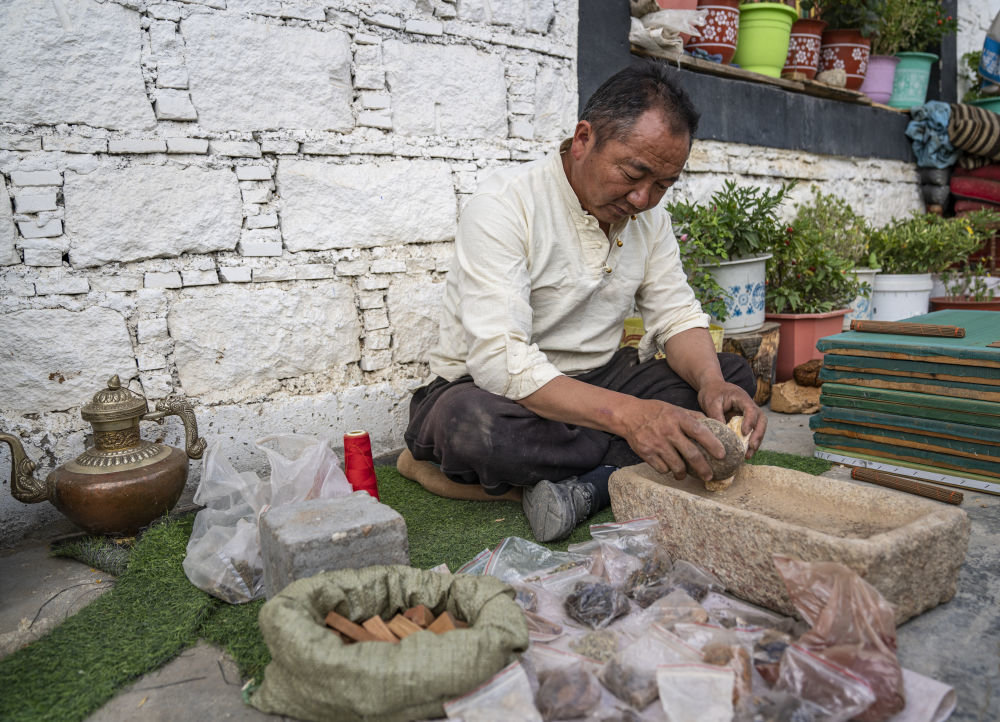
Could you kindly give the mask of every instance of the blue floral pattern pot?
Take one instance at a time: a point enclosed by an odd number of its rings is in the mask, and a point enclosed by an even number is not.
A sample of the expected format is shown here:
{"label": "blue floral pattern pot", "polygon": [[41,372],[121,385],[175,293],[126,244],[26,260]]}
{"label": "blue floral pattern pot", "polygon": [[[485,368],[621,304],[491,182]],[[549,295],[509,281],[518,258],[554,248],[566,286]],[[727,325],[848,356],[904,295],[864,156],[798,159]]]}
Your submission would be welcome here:
{"label": "blue floral pattern pot", "polygon": [[760,328],[765,323],[765,289],[766,261],[771,257],[771,253],[760,256],[731,260],[709,267],[709,271],[727,295],[726,301],[727,319],[720,322],[727,334],[751,332]]}

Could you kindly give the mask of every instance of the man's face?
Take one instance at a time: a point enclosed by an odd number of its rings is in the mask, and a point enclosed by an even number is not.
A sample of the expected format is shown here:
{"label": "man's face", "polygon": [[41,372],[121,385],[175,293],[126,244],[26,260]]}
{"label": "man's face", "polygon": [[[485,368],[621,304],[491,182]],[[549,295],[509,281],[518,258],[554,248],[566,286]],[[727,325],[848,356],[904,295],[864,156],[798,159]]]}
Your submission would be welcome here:
{"label": "man's face", "polygon": [[659,110],[648,110],[638,118],[630,134],[622,141],[610,137],[599,148],[589,121],[579,121],[573,137],[566,168],[570,182],[583,208],[606,226],[653,207],[659,203],[667,189],[676,182],[688,157],[690,141],[687,133],[674,134]]}

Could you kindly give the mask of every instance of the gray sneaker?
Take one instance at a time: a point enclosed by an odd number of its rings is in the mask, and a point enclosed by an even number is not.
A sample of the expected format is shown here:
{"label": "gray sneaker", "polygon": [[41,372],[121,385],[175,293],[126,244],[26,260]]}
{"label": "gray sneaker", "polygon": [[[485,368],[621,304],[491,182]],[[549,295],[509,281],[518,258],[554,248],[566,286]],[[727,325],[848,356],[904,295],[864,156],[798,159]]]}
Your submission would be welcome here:
{"label": "gray sneaker", "polygon": [[578,524],[589,517],[593,506],[594,494],[594,484],[579,482],[575,476],[560,482],[542,480],[532,487],[525,488],[522,498],[522,505],[535,539],[540,542],[560,540],[568,536]]}

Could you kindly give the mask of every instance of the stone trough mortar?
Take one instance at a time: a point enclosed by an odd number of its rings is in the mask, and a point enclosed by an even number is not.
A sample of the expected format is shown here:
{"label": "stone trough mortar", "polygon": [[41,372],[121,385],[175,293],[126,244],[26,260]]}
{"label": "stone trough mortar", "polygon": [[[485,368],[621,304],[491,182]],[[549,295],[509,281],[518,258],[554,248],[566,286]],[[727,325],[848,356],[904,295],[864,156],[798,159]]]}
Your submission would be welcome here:
{"label": "stone trough mortar", "polygon": [[785,614],[796,614],[771,556],[778,553],[809,561],[836,561],[853,569],[895,606],[897,625],[955,596],[958,574],[968,547],[970,523],[964,510],[888,489],[860,486],[774,466],[743,465],[728,490],[709,493],[700,480],[688,477],[680,481],[642,464],[617,470],[610,478],[609,487],[614,517],[619,521],[655,516],[659,521],[658,542],[673,558],[697,562],[717,575],[733,595]]}

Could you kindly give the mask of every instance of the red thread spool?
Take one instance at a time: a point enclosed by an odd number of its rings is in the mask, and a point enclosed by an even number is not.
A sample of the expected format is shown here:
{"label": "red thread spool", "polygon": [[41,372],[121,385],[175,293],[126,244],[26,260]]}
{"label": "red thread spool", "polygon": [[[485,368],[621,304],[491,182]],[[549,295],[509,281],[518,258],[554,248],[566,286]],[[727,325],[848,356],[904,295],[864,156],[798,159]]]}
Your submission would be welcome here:
{"label": "red thread spool", "polygon": [[368,432],[363,430],[347,431],[344,437],[345,469],[345,474],[354,491],[367,491],[374,499],[379,499],[377,480],[375,473],[370,438]]}

